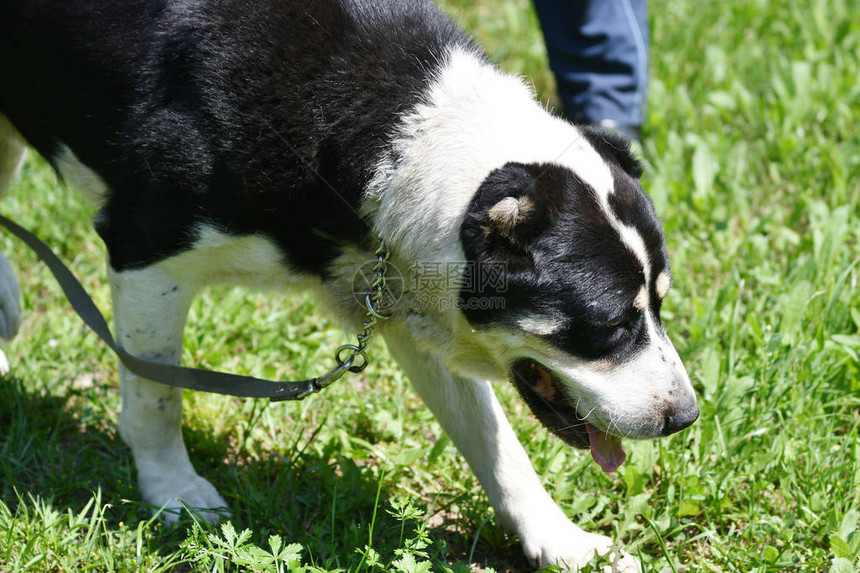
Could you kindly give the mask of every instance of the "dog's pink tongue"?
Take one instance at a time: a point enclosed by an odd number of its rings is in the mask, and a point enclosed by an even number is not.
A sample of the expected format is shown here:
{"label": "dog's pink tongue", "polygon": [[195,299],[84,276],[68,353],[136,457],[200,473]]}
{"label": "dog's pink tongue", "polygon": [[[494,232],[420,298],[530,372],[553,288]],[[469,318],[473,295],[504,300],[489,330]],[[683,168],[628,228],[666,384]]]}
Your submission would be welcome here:
{"label": "dog's pink tongue", "polygon": [[589,437],[591,454],[596,463],[601,467],[604,472],[609,473],[614,471],[623,463],[626,458],[626,454],[621,445],[621,439],[599,430],[586,422],[587,429]]}

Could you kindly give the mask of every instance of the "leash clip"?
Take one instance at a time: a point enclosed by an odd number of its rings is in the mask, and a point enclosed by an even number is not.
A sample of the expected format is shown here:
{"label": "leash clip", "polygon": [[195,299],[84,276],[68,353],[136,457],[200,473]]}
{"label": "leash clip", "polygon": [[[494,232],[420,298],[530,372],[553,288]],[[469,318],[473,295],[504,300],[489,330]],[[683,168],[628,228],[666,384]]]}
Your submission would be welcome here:
{"label": "leash clip", "polygon": [[[308,396],[324,389],[344,376],[348,372],[354,373],[361,372],[366,367],[368,362],[363,350],[354,345],[343,345],[336,351],[336,358],[338,365],[320,377],[297,383],[281,383],[274,389],[274,393],[270,398],[270,402],[277,402],[291,400],[301,400]],[[356,356],[362,356],[362,363],[354,365]],[[345,358],[340,358],[344,351],[352,352]]]}
{"label": "leash clip", "polygon": [[[389,253],[381,237],[375,253],[377,260],[374,266],[375,278],[366,294],[365,301],[366,309],[362,332],[357,335],[358,344],[344,344],[337,349],[334,356],[337,366],[318,378],[298,383],[283,383],[277,387],[270,398],[271,402],[290,400],[300,400],[327,387],[348,373],[360,373],[370,364],[365,352],[369,341],[379,320],[389,319],[391,315],[381,312],[386,285],[386,273],[388,266]],[[356,363],[358,357],[361,360]]]}

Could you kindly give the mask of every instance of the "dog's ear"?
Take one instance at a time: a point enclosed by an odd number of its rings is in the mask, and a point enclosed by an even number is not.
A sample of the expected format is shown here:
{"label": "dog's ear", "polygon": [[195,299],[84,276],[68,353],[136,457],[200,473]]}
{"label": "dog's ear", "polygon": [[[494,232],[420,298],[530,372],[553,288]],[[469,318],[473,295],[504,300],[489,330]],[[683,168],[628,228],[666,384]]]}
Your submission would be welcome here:
{"label": "dog's ear", "polygon": [[465,254],[469,260],[503,262],[509,272],[530,272],[534,265],[532,249],[533,244],[549,226],[551,218],[563,192],[554,175],[547,172],[547,166],[538,164],[509,163],[491,172],[483,181],[472,200],[462,224],[460,235]]}
{"label": "dog's ear", "polygon": [[643,166],[633,153],[630,146],[630,141],[613,131],[604,128],[587,125],[577,126],[595,150],[604,157],[613,158],[627,174],[636,179],[642,178]]}
{"label": "dog's ear", "polygon": [[523,233],[536,216],[536,209],[535,200],[528,195],[520,195],[519,197],[507,196],[500,200],[491,207],[487,213],[486,228],[488,232],[496,234],[514,243],[518,243],[520,239],[525,238]]}
{"label": "dog's ear", "polygon": [[495,245],[518,249],[526,247],[532,237],[537,235],[547,222],[547,204],[538,187],[539,172],[535,172],[537,166],[515,163],[509,163],[502,167],[491,172],[480,186],[471,204],[464,223],[464,231],[468,228],[474,233],[481,235],[484,240]]}

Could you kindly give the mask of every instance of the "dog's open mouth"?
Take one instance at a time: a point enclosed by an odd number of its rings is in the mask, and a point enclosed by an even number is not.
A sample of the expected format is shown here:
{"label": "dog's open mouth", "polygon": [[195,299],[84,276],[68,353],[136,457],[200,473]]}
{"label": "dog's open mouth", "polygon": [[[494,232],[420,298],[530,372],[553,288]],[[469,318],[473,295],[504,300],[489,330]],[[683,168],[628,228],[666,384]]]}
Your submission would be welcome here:
{"label": "dog's open mouth", "polygon": [[594,426],[586,420],[584,415],[577,411],[575,401],[565,393],[561,382],[547,368],[532,359],[521,359],[514,363],[511,373],[511,378],[521,395],[540,422],[568,444],[583,449],[590,449],[593,458],[604,472],[613,472],[622,464],[626,457],[620,438]]}

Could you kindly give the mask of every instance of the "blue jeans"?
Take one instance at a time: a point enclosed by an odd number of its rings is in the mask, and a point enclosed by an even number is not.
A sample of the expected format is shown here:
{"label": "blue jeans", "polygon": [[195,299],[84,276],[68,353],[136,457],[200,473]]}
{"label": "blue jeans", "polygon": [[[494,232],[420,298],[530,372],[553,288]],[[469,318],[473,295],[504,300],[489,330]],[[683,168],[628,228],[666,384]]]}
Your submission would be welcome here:
{"label": "blue jeans", "polygon": [[542,26],[548,51],[550,65],[556,77],[559,94],[565,113],[570,119],[581,122],[598,123],[603,120],[612,120],[623,126],[642,126],[648,78],[649,36],[646,0],[533,0]]}

